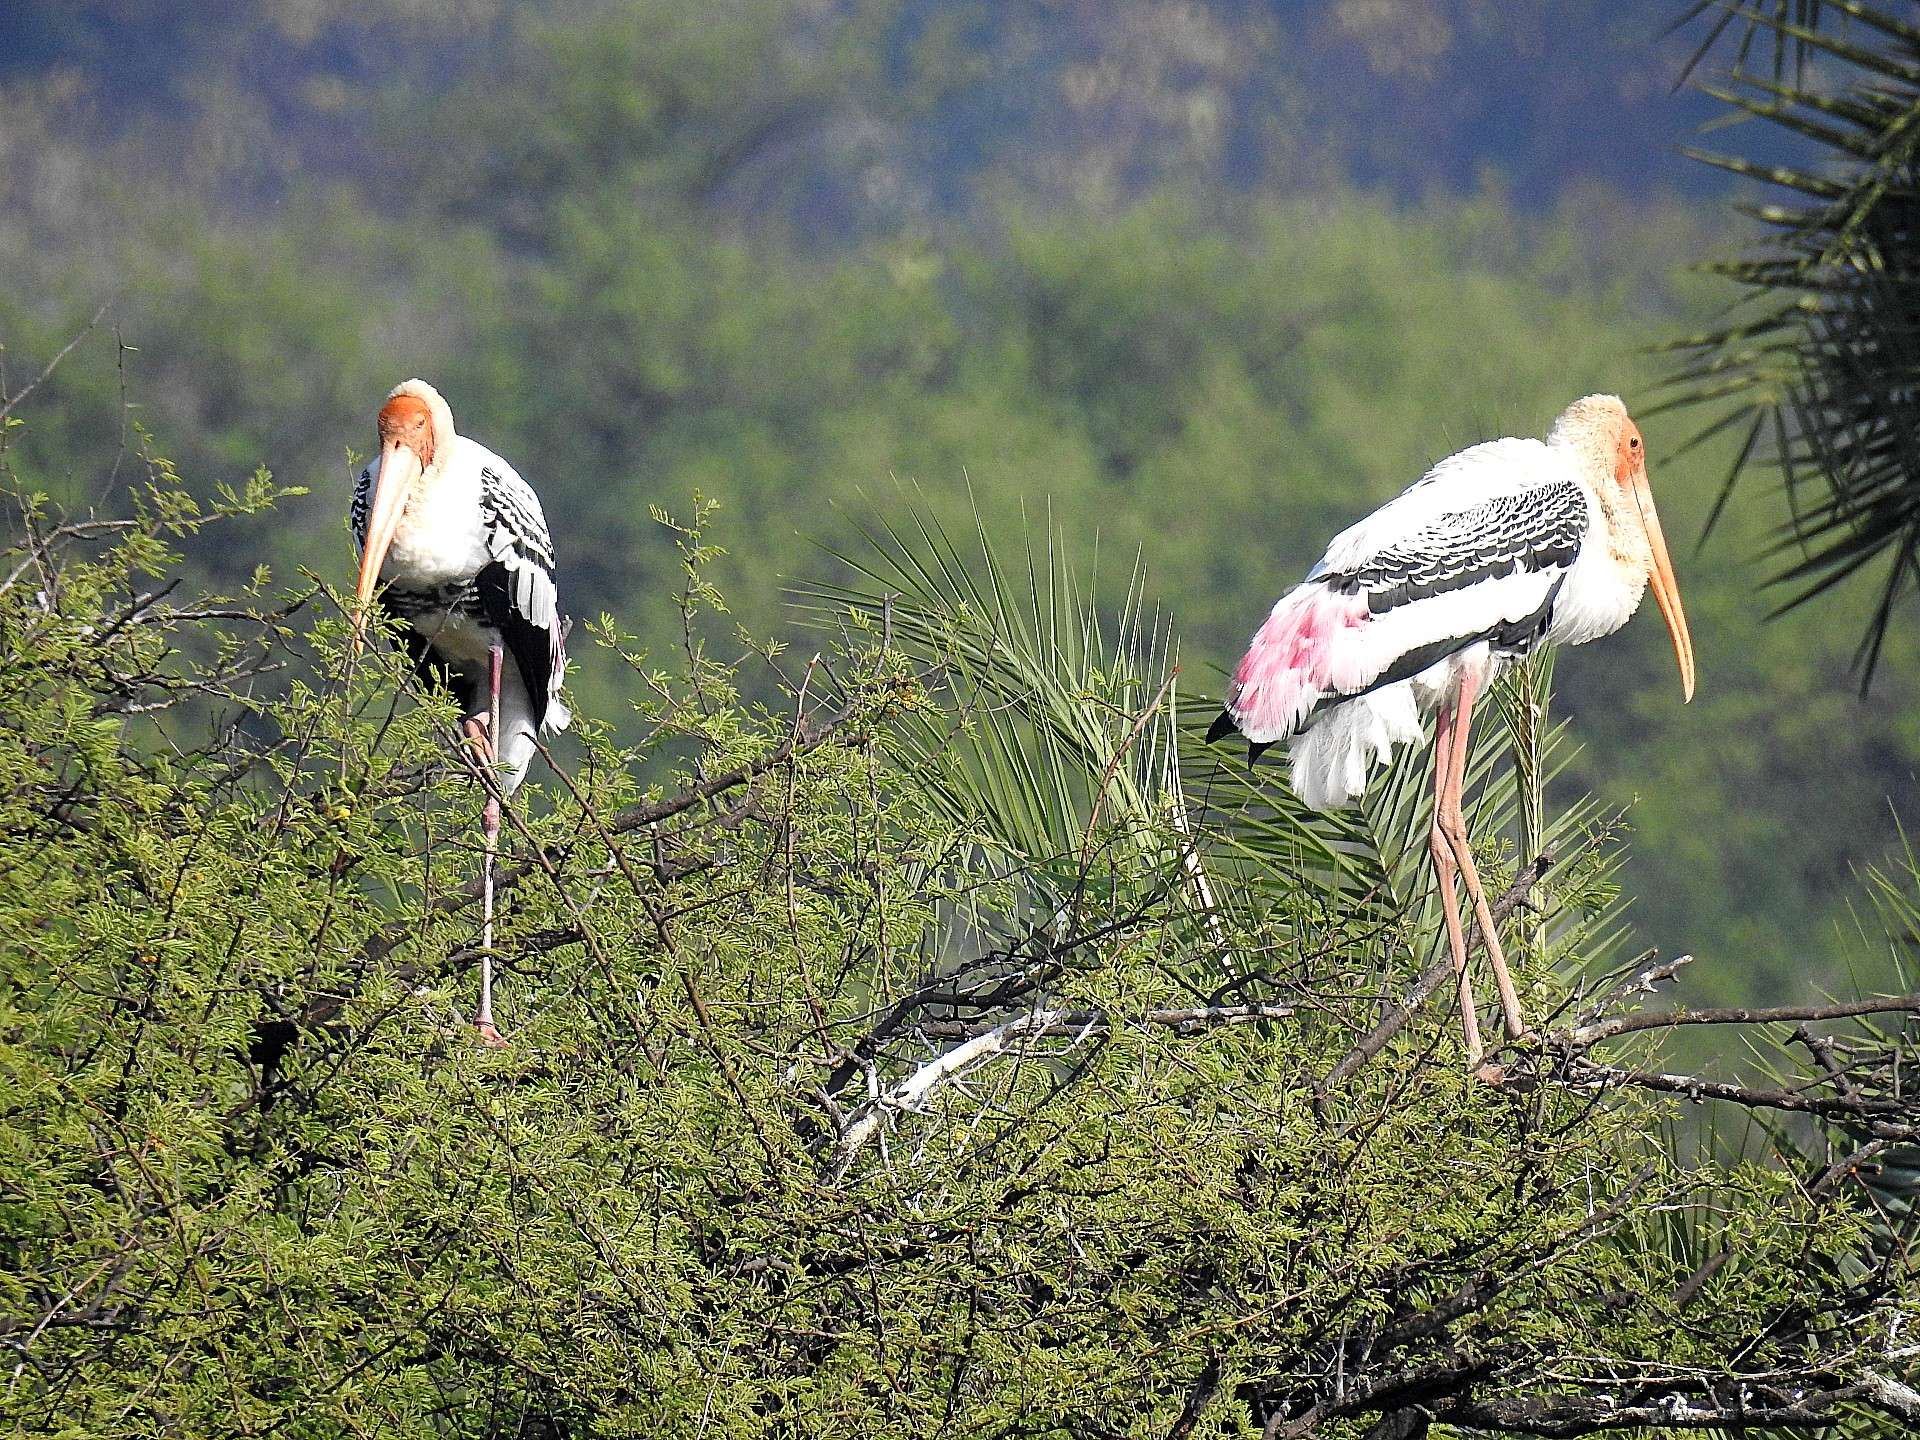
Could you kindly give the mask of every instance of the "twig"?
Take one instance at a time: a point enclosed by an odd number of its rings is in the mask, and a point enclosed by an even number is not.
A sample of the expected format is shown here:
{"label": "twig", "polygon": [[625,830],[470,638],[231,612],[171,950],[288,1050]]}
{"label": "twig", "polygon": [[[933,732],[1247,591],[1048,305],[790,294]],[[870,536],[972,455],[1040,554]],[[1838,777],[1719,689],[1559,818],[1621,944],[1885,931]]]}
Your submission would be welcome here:
{"label": "twig", "polygon": [[1810,1052],[1842,1094],[1851,1096],[1857,1094],[1857,1090],[1834,1051],[1831,1042],[1826,1038],[1815,1034],[1807,1023],[1802,1023],[1795,1027],[1795,1038]]}
{"label": "twig", "polygon": [[714,796],[744,784],[828,744],[859,708],[857,700],[819,720],[808,723],[766,756],[692,785],[675,795],[659,801],[629,806],[614,815],[607,827],[614,834],[626,833],[678,815]]}
{"label": "twig", "polygon": [[0,405],[0,421],[4,421],[13,411],[22,402],[50,377],[65,358],[96,326],[113,303],[109,301],[102,304],[87,323],[52,359],[37,377],[26,385],[23,389]]}
{"label": "twig", "polygon": [[1695,961],[1691,954],[1683,954],[1661,961],[1656,950],[1641,955],[1632,974],[1621,980],[1604,999],[1594,1001],[1578,1012],[1576,1023],[1593,1023],[1603,1015],[1610,1006],[1623,1003],[1635,994],[1656,994],[1657,987],[1673,979],[1680,969]]}
{"label": "twig", "polygon": [[677,975],[699,1022],[705,1047],[719,1069],[765,1155],[768,1175],[776,1187],[784,1191],[786,1186],[778,1151],[767,1134],[759,1112],[754,1108],[731,1059],[720,1047],[716,1038],[718,1028],[691,975],[682,969]]}

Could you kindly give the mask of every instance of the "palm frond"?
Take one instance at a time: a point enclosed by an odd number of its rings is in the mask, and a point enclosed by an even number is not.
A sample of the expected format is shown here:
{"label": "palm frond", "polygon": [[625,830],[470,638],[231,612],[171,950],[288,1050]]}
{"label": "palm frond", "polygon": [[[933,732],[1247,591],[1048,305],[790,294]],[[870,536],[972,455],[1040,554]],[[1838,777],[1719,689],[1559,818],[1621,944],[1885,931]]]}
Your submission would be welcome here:
{"label": "palm frond", "polygon": [[1170,626],[1146,610],[1138,571],[1131,576],[1117,614],[1102,617],[1049,527],[1012,565],[1001,557],[978,524],[965,549],[927,510],[914,504],[900,527],[882,521],[862,533],[863,545],[835,553],[851,574],[846,582],[812,584],[797,593],[801,606],[818,620],[854,614],[879,627],[884,643],[934,668],[951,704],[918,710],[895,738],[953,818],[974,817],[982,845],[1065,886],[1079,882],[1076,857],[1097,825],[1146,827],[1161,819],[1167,763],[1175,740],[1172,697],[1175,660]]}
{"label": "palm frond", "polygon": [[1865,684],[1897,609],[1920,585],[1920,368],[1920,162],[1920,29],[1879,0],[1829,0],[1808,4],[1775,3],[1728,5],[1720,18],[1773,41],[1776,55],[1818,56],[1823,64],[1754,74],[1740,56],[1726,81],[1702,85],[1736,114],[1790,136],[1811,158],[1789,165],[1702,151],[1689,152],[1707,163],[1790,192],[1789,202],[1747,208],[1768,230],[1747,253],[1702,267],[1739,285],[1747,298],[1720,326],[1672,343],[1675,364],[1658,409],[1692,407],[1710,412],[1695,440],[1735,427],[1745,434],[1708,519],[1711,531],[1746,473],[1761,463],[1777,470],[1789,517],[1779,549],[1791,556],[1769,582],[1787,587],[1784,611],[1866,573],[1877,576],[1880,592],[1855,661]]}
{"label": "palm frond", "polygon": [[[1703,34],[1681,71],[1682,82],[1698,73],[1712,55],[1732,51],[1729,68],[1747,73],[1769,73],[1778,81],[1791,69],[1796,79],[1803,78],[1811,53],[1820,48],[1831,32],[1850,20],[1895,34],[1912,29],[1882,9],[1850,0],[1696,0],[1692,0],[1668,28],[1669,35],[1703,21]],[[1757,72],[1754,62],[1764,55],[1764,62]]]}

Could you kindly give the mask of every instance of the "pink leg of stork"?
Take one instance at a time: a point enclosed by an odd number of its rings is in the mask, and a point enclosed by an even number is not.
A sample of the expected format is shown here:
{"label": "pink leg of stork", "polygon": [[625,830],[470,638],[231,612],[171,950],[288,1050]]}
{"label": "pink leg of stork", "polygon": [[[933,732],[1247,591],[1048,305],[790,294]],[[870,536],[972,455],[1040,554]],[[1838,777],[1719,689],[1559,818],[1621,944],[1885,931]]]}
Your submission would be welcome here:
{"label": "pink leg of stork", "polygon": [[1455,704],[1452,747],[1443,791],[1436,808],[1436,826],[1449,846],[1466,885],[1487,957],[1494,971],[1504,1023],[1510,1037],[1519,1039],[1528,1033],[1489,906],[1471,852],[1471,844],[1461,804],[1468,750],[1468,731],[1473,703],[1480,685],[1477,677],[1470,672],[1462,675]]}
{"label": "pink leg of stork", "polygon": [[[479,1006],[475,1016],[475,1025],[483,1044],[502,1047],[507,1043],[496,1028],[492,1012],[494,921],[494,865],[501,819],[501,807],[497,776],[489,774],[487,778],[488,793],[483,813],[484,841],[483,870],[483,919],[480,994]],[[502,646],[496,642],[489,650],[489,707],[486,719],[486,738],[482,750],[482,762],[492,768],[498,756],[496,739],[500,725],[500,697],[503,661]]]}
{"label": "pink leg of stork", "polygon": [[1439,711],[1434,749],[1434,818],[1430,836],[1430,848],[1456,980],[1468,1068],[1478,1068],[1484,1053],[1467,964],[1467,946],[1454,883],[1458,868],[1452,847],[1441,822],[1446,809],[1456,732],[1464,741],[1465,726],[1456,724],[1456,704],[1446,700]]}

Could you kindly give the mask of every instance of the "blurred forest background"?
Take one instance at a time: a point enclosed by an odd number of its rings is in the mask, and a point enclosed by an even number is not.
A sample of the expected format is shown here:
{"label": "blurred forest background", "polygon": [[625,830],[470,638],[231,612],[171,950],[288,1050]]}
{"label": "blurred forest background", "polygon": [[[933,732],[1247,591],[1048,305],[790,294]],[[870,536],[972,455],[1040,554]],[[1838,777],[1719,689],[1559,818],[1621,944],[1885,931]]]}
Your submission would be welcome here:
{"label": "blurred forest background", "polygon": [[[1769,624],[1758,553],[1784,513],[1775,493],[1750,485],[1699,553],[1691,553],[1736,447],[1727,439],[1677,454],[1708,415],[1647,415],[1672,364],[1650,348],[1711,323],[1731,291],[1687,266],[1741,248],[1751,225],[1729,203],[1751,188],[1678,153],[1720,107],[1678,81],[1703,33],[1664,34],[1685,6],[1479,0],[1006,0],[732,0],[263,0],[15,0],[0,9],[0,332],[10,385],[35,376],[104,304],[106,315],[43,388],[21,439],[23,472],[56,476],[63,504],[113,503],[143,416],[196,489],[266,468],[311,493],[195,560],[218,584],[241,584],[259,563],[347,578],[348,449],[365,452],[385,390],[418,373],[447,393],[461,428],[502,452],[539,488],[560,545],[568,609],[610,615],[656,650],[678,645],[673,538],[648,507],[690,517],[696,494],[718,499],[716,578],[751,633],[792,636],[783,587],[833,566],[821,548],[913,491],[953,522],[975,504],[999,534],[1052,521],[1115,594],[1139,557],[1152,595],[1178,618],[1187,673],[1207,686],[1332,533],[1454,449],[1500,433],[1537,434],[1569,398],[1614,389],[1642,414],[1700,656],[1700,697],[1686,708],[1655,617],[1559,666],[1559,705],[1586,748],[1556,785],[1632,806],[1627,886],[1643,943],[1701,954],[1692,994],[1775,1000],[1872,981],[1886,964],[1849,921],[1856,872],[1899,848],[1920,745],[1920,639],[1897,623],[1867,697],[1849,667],[1873,595],[1846,591]],[[625,709],[615,668],[578,643],[581,705],[609,718]]]}

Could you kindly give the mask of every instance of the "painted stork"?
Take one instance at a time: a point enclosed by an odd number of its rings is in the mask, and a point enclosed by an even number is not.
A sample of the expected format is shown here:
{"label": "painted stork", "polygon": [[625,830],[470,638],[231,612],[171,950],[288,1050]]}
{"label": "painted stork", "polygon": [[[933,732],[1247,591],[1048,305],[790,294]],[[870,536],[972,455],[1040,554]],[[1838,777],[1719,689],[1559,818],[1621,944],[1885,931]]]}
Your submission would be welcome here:
{"label": "painted stork", "polygon": [[1224,711],[1207,735],[1214,742],[1237,730],[1250,742],[1250,761],[1278,740],[1289,739],[1293,789],[1317,810],[1343,806],[1364,791],[1372,764],[1386,761],[1397,744],[1422,739],[1421,712],[1438,708],[1434,756],[1435,813],[1429,842],[1457,984],[1469,1068],[1478,1070],[1484,1051],[1467,971],[1467,949],[1453,879],[1462,877],[1499,990],[1505,1028],[1516,1039],[1527,1031],[1472,855],[1461,800],[1473,703],[1506,664],[1543,644],[1578,644],[1613,633],[1634,614],[1649,584],[1672,637],[1686,700],[1695,690],[1692,642],[1649,485],[1643,437],[1617,396],[1593,395],[1574,402],[1557,419],[1545,441],[1506,438],[1473,446],[1440,462],[1403,494],[1337,536],[1304,580],[1278,601],[1234,673]]}
{"label": "painted stork", "polygon": [[449,688],[464,711],[463,730],[489,775],[483,821],[485,838],[481,995],[474,1023],[486,1044],[503,1044],[492,1015],[493,868],[503,801],[523,780],[541,733],[563,730],[571,717],[559,697],[566,664],[564,623],[558,605],[553,548],[539,499],[509,463],[456,430],[448,404],[432,386],[413,378],[394,388],[377,415],[379,456],[359,474],[351,505],[352,530],[361,552],[355,623],[358,646],[374,601],[401,624],[400,637],[421,677]]}

